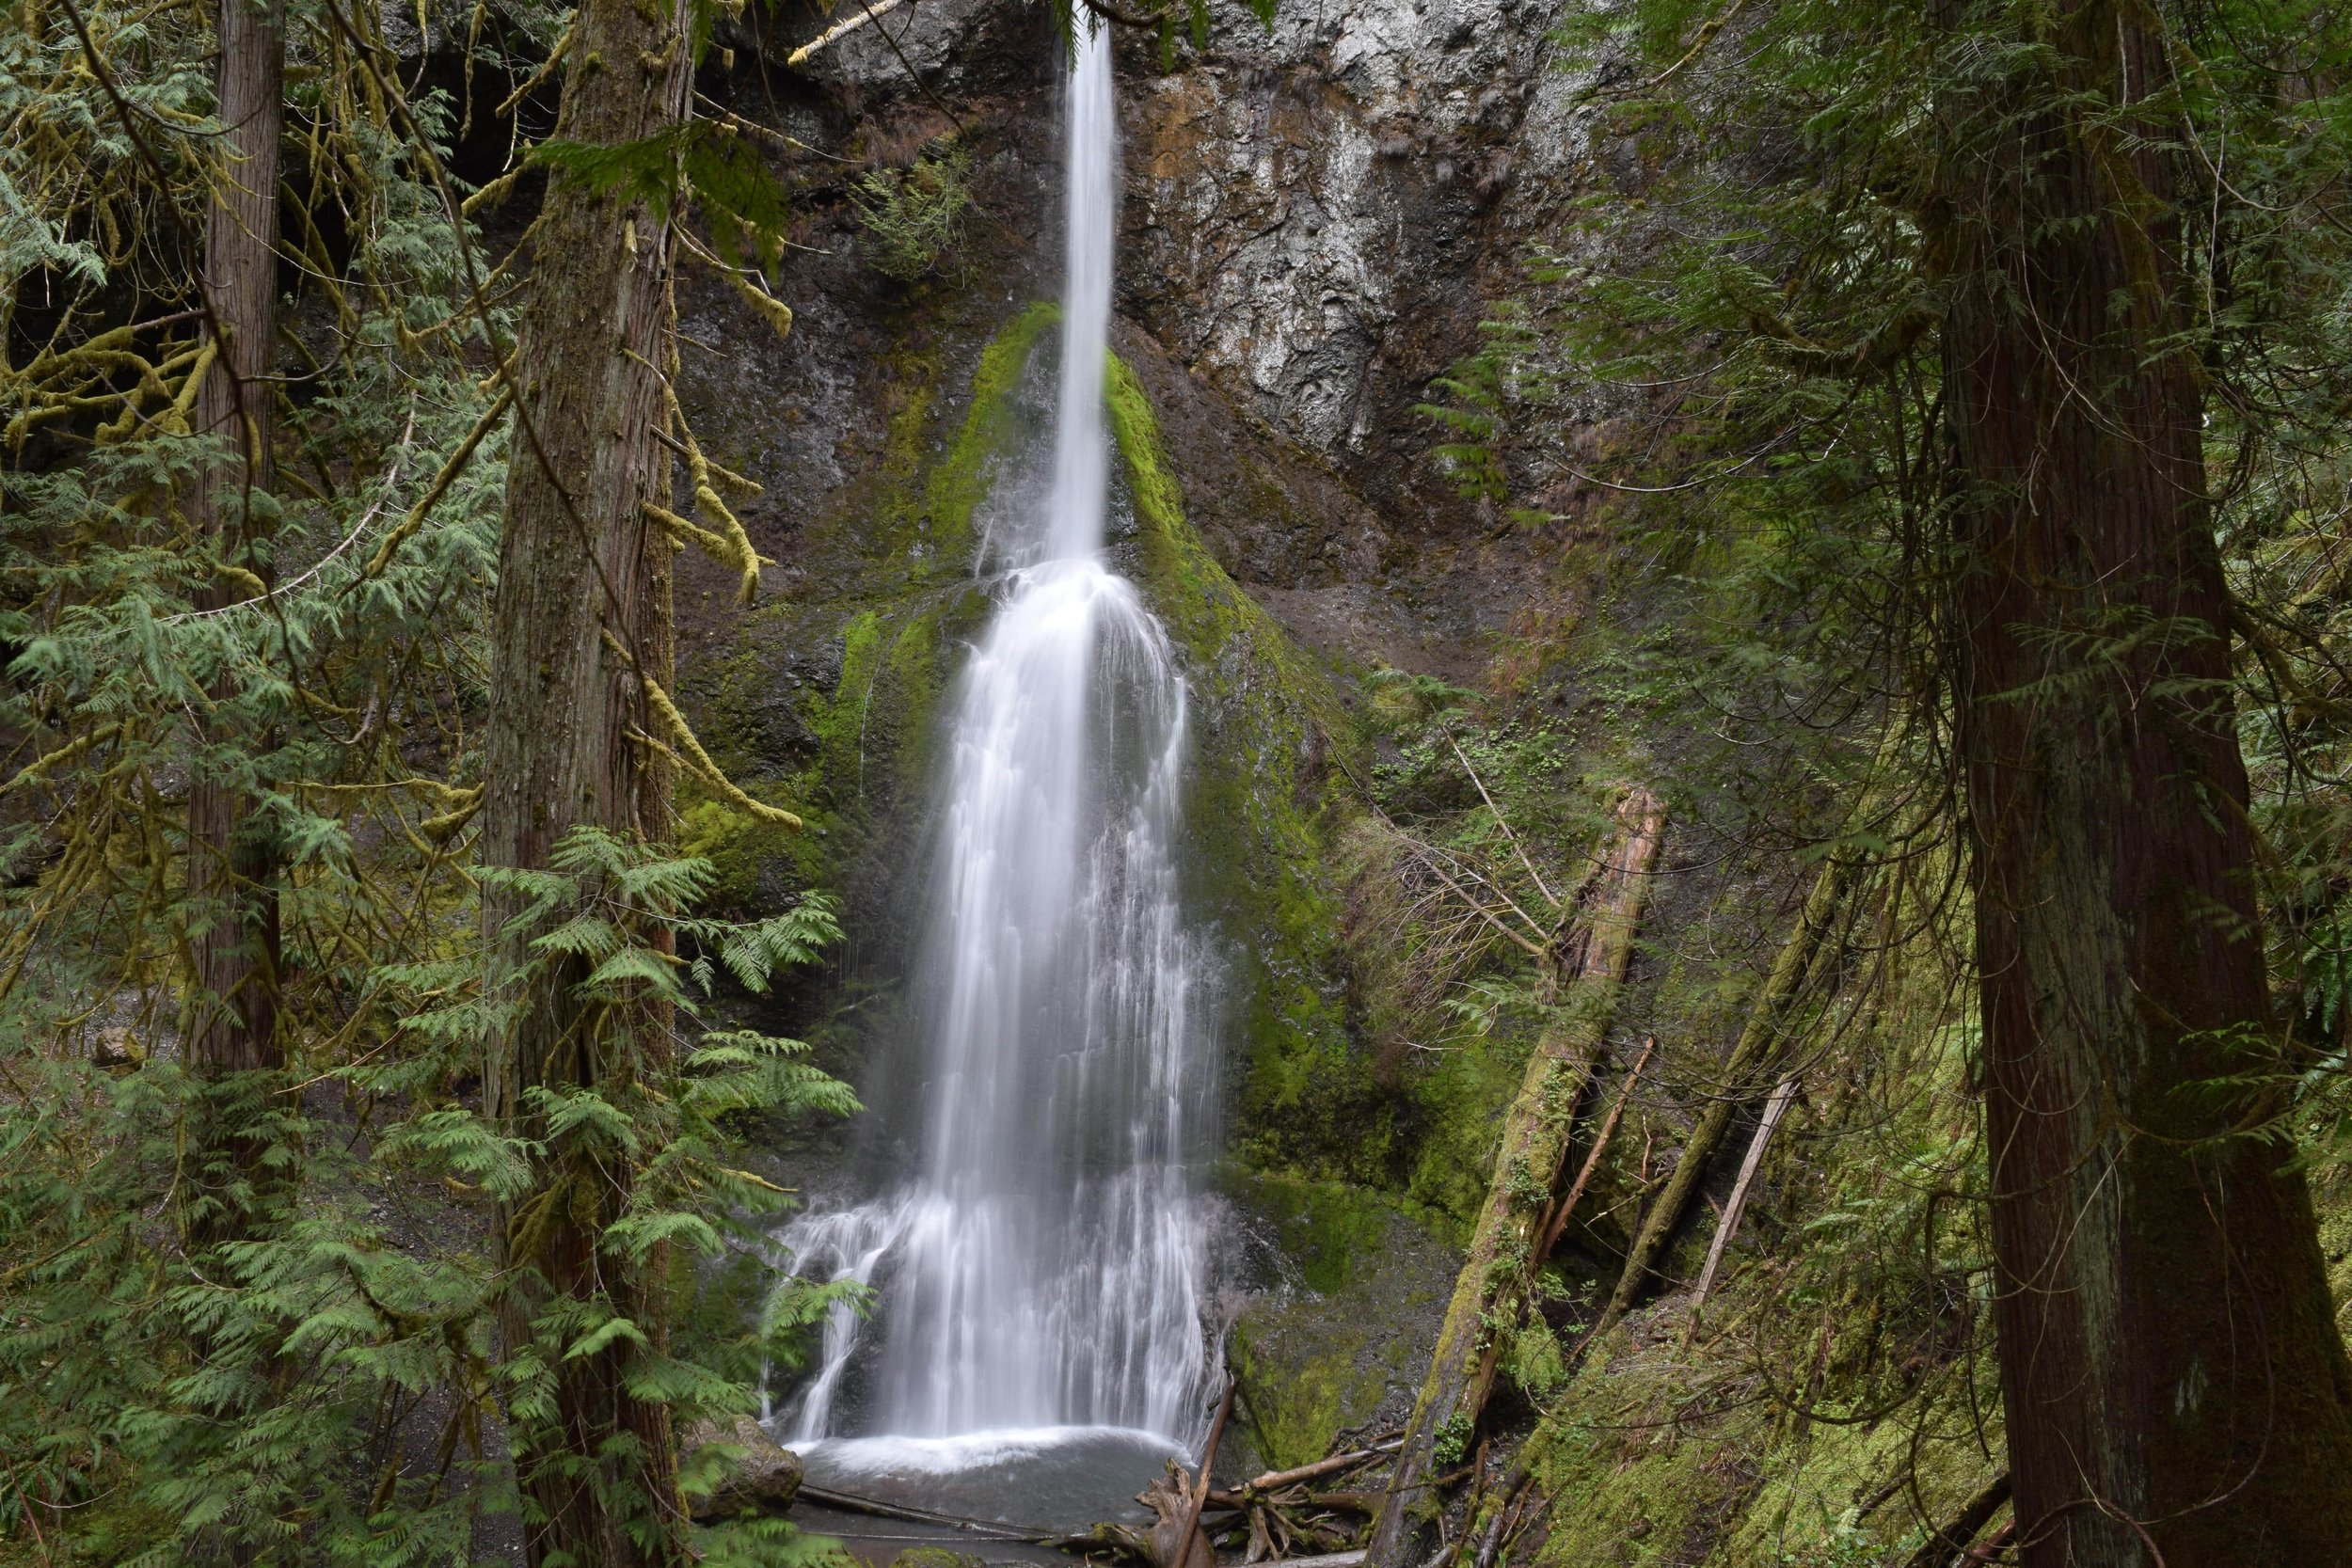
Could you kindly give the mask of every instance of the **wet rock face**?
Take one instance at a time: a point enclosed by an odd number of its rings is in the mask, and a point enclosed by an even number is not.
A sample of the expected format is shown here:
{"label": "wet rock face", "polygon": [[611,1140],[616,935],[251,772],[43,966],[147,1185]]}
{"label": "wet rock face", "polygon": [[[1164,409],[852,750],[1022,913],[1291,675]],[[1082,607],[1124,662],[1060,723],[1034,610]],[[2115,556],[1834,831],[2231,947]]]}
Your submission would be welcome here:
{"label": "wet rock face", "polygon": [[[1151,39],[1123,37],[1120,68],[1127,195],[1120,254],[1120,312],[1246,414],[1331,467],[1391,531],[1454,532],[1484,523],[1420,456],[1436,437],[1414,409],[1431,381],[1476,345],[1483,303],[1507,289],[1539,221],[1567,193],[1581,149],[1570,76],[1551,38],[1566,0],[1282,0],[1270,31],[1236,0],[1218,0],[1204,50],[1183,41],[1166,63]],[[894,103],[988,117],[1019,97],[1039,116],[1052,115],[1050,45],[1033,8],[978,0],[908,0],[899,9],[826,47],[809,65],[828,94],[868,114]],[[1382,565],[1383,546],[1359,527],[1335,561],[1340,578],[1365,581]],[[1057,219],[1050,199],[1037,211],[998,217],[1044,236]],[[1296,585],[1234,562],[1247,579]]]}

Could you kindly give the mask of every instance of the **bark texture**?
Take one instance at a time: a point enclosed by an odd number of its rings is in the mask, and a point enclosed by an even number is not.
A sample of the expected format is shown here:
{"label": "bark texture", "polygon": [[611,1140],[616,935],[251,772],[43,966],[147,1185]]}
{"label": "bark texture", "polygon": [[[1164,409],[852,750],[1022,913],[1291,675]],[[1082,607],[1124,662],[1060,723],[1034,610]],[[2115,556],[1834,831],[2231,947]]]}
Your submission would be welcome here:
{"label": "bark texture", "polygon": [[1495,1174],[1371,1534],[1366,1568],[1406,1568],[1423,1556],[1434,1478],[1449,1465],[1443,1448],[1466,1449],[1494,1380],[1499,1355],[1525,1304],[1536,1253],[1570,1144],[1576,1112],[1613,1015],[1616,993],[1626,975],[1662,833],[1664,809],[1647,790],[1634,789],[1622,801],[1600,866],[1569,923],[1552,971],[1563,985],[1563,1016],[1539,1037],[1502,1132]]}
{"label": "bark texture", "polygon": [[[216,98],[225,134],[220,181],[210,207],[202,287],[220,342],[198,392],[196,433],[226,441],[230,453],[200,476],[193,501],[194,519],[218,562],[248,562],[256,526],[250,500],[273,483],[277,390],[268,381],[277,331],[277,239],[284,80],[283,0],[220,0]],[[200,1076],[215,1077],[280,1065],[276,1016],[279,931],[274,852],[243,782],[229,768],[199,767],[190,785],[188,884],[199,927],[190,943],[196,1003],[189,1036],[189,1064]],[[201,602],[215,609],[244,593],[218,578]],[[208,745],[233,749],[253,741],[207,723]]]}
{"label": "bark texture", "polygon": [[[630,735],[660,732],[634,672],[667,683],[671,662],[669,541],[645,521],[644,504],[668,499],[670,467],[656,435],[665,417],[660,367],[668,357],[672,236],[646,203],[560,169],[550,177],[516,348],[516,420],[495,604],[480,858],[489,865],[539,869],[568,830],[586,824],[639,840],[669,837],[670,775]],[[528,1433],[522,1481],[538,1516],[528,1531],[529,1558],[620,1568],[689,1562],[668,1407],[634,1398],[623,1381],[632,1349],[626,1339],[557,1363],[553,1429]],[[502,1314],[510,1354],[531,1342],[532,1318],[551,1301],[602,1294],[658,1346],[664,1316],[660,1259],[642,1268],[600,1250],[603,1232],[629,1202],[628,1162],[557,1152],[540,1164],[533,1192],[502,1215],[501,1245],[517,1281]],[[579,13],[555,138],[598,148],[640,143],[684,121],[691,78],[685,6],[643,0],[587,0]],[[559,968],[536,977],[486,1065],[485,1094],[501,1125],[528,1136],[544,1136],[530,1090],[542,1087],[629,1094],[631,1074],[661,1070],[669,1059],[666,1017],[592,1018],[575,993],[577,968]],[[485,938],[506,974],[523,961],[529,933],[501,935],[515,909],[494,896],[485,900]]]}
{"label": "bark texture", "polygon": [[2104,0],[2072,0],[2046,17],[2055,55],[1946,102],[1949,422],[1962,482],[1959,716],[1972,832],[1997,1278],[1996,1319],[2016,1512],[2015,1551],[2027,1568],[2312,1564],[2352,1559],[2352,1377],[2334,1324],[2308,1195],[2280,1145],[2235,1135],[2276,1109],[2272,1093],[2244,1084],[2281,1072],[2251,886],[2248,786],[2229,702],[2224,589],[2208,513],[2198,364],[2176,349],[2179,233],[2165,155],[2133,134],[2170,135],[2157,110],[2134,126],[2134,105],[2163,90],[2168,65],[2143,12]]}

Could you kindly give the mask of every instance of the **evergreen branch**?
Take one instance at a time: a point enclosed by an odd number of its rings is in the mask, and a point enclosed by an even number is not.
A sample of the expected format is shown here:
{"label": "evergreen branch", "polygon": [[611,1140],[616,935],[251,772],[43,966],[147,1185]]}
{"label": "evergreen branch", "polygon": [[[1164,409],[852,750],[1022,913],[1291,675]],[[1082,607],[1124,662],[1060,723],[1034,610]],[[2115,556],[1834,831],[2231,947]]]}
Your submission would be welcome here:
{"label": "evergreen branch", "polygon": [[352,586],[378,578],[387,568],[395,553],[422,525],[430,512],[460,476],[483,439],[489,434],[513,400],[513,385],[508,381],[445,462],[425,493],[386,537]]}

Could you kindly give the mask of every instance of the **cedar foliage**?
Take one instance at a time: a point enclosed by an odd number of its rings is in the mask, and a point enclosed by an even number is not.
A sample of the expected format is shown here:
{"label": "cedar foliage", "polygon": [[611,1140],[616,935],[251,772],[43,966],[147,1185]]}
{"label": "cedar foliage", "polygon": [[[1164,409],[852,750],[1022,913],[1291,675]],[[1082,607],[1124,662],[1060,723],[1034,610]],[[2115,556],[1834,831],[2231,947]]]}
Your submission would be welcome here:
{"label": "cedar foliage", "polygon": [[[0,1537],[44,1562],[465,1562],[541,1529],[516,1470],[599,1464],[548,1424],[562,1369],[594,1356],[667,1421],[748,1409],[762,1363],[790,1364],[828,1291],[785,1292],[742,1342],[674,1343],[659,1310],[630,1319],[603,1288],[545,1300],[490,1234],[501,1205],[525,1229],[565,1199],[533,1176],[547,1158],[627,1191],[586,1243],[659,1305],[691,1298],[697,1259],[747,1247],[786,1194],[738,1166],[737,1140],[765,1116],[841,1115],[852,1102],[791,1043],[735,1026],[733,1001],[818,958],[839,933],[821,895],[749,924],[699,916],[709,867],[663,849],[671,824],[564,833],[532,869],[478,864],[488,642],[516,369],[512,279],[530,251],[487,244],[466,193],[448,163],[461,124],[510,114],[561,47],[566,17],[526,0],[474,16],[466,97],[415,89],[376,8],[295,0],[284,8],[283,159],[272,262],[287,293],[278,340],[230,389],[266,409],[261,464],[201,409],[225,372],[212,301],[193,285],[215,196],[237,178],[213,100],[214,19],[185,6],[24,0],[0,31],[0,634],[8,659],[0,701]],[[244,1069],[200,1075],[195,1038],[216,1016],[202,960],[224,928],[191,816],[192,778],[234,799],[278,911],[271,1041]],[[622,177],[649,182],[689,245],[760,300],[785,198],[759,161],[716,136],[610,150]],[[539,1090],[527,1131],[485,1112],[484,1059],[542,972],[577,1017],[661,1020],[661,1047],[614,1078]],[[809,1549],[773,1520],[726,1528],[700,1544],[717,1560],[789,1561]],[[756,572],[697,454],[690,479],[707,538]],[[676,1490],[615,1499],[623,1516],[677,1518]],[[646,745],[699,754],[676,718]],[[682,12],[699,47],[710,13]]]}

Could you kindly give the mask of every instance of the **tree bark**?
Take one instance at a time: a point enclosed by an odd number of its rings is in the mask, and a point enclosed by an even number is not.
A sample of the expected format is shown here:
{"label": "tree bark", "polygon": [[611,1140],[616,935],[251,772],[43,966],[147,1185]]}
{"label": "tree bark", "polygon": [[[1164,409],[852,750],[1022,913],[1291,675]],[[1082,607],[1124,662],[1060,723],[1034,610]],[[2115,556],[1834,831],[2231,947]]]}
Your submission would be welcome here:
{"label": "tree bark", "polygon": [[[199,475],[191,510],[200,537],[223,564],[248,561],[259,525],[250,501],[274,483],[276,388],[265,380],[275,356],[280,136],[283,118],[283,0],[219,0],[216,96],[226,158],[209,213],[202,288],[220,343],[197,394],[195,433],[225,440],[231,453]],[[202,1079],[280,1066],[277,1008],[279,931],[274,847],[243,784],[232,769],[199,764],[189,786],[187,882],[197,930],[191,938],[193,1005],[188,1037],[189,1066]],[[207,721],[202,738],[209,749],[251,746],[257,739]],[[217,573],[199,601],[215,609],[241,594]],[[234,695],[224,683],[212,691],[217,701]]]}
{"label": "tree bark", "polygon": [[2279,1142],[2240,1135],[2275,1114],[2284,1061],[2269,1006],[2251,874],[2248,782],[2233,730],[2222,578],[2208,509],[2199,366],[2176,344],[2181,282],[2174,184],[2161,147],[2172,110],[2133,110],[2167,86],[2167,58],[2143,12],[2108,0],[2068,0],[2048,16],[2047,55],[1942,106],[1948,157],[1936,238],[1951,267],[1945,352],[1953,451],[1960,470],[1959,736],[1966,775],[1981,995],[1998,1337],[2021,1561],[2032,1568],[2344,1562],[2352,1551],[2352,1373],[2333,1323],[2308,1193]]}
{"label": "tree bark", "polygon": [[[673,236],[645,202],[559,168],[550,177],[516,348],[516,420],[495,601],[480,857],[486,865],[539,869],[567,831],[589,824],[638,841],[666,839],[671,829],[670,771],[629,736],[659,733],[635,671],[667,685],[671,662],[669,541],[644,518],[644,503],[668,499],[671,466],[656,436],[665,411],[660,366],[668,362]],[[556,1360],[553,1425],[521,1433],[520,1479],[536,1516],[527,1531],[528,1557],[614,1568],[684,1568],[688,1556],[668,1406],[634,1398],[624,1382],[632,1347],[619,1339],[598,1352]],[[662,1260],[637,1267],[603,1249],[603,1233],[628,1204],[628,1164],[550,1151],[534,1172],[535,1190],[501,1216],[503,1259],[516,1281],[501,1314],[510,1356],[532,1343],[534,1317],[551,1302],[603,1296],[658,1346],[663,1337]],[[584,0],[554,137],[598,148],[640,143],[685,121],[691,75],[686,7],[675,0]],[[669,1060],[667,1019],[648,1012],[599,1027],[576,996],[579,969],[561,966],[536,974],[505,1032],[491,1043],[485,1078],[489,1112],[510,1132],[545,1137],[529,1091],[540,1086],[628,1094],[631,1074],[663,1072]],[[485,896],[485,936],[499,974],[516,974],[535,931],[507,934],[512,901]]]}
{"label": "tree bark", "polygon": [[1490,1188],[1375,1523],[1368,1548],[1367,1568],[1406,1568],[1422,1549],[1429,1479],[1444,1468],[1437,1449],[1449,1433],[1466,1444],[1491,1389],[1499,1357],[1528,1299],[1535,1253],[1570,1144],[1576,1110],[1613,1012],[1615,995],[1626,974],[1662,832],[1663,808],[1649,791],[1635,788],[1619,804],[1613,836],[1580,906],[1581,927],[1559,957],[1555,974],[1569,983],[1561,1016],[1538,1039],[1502,1129]]}

